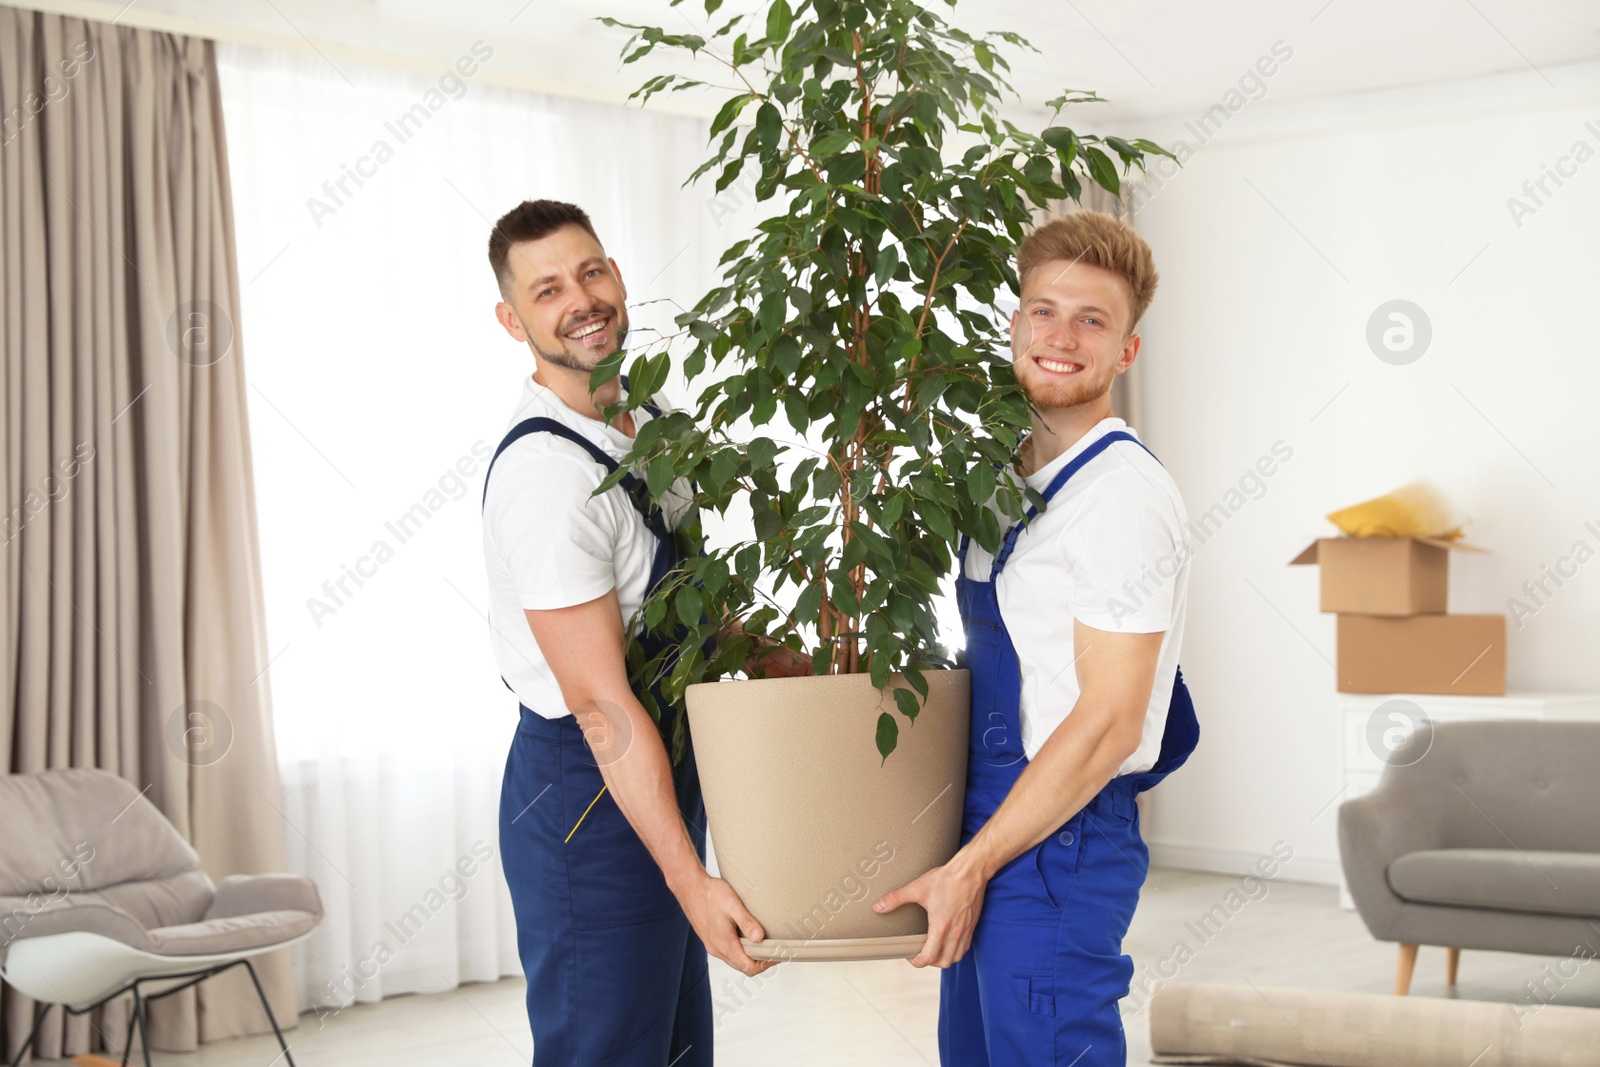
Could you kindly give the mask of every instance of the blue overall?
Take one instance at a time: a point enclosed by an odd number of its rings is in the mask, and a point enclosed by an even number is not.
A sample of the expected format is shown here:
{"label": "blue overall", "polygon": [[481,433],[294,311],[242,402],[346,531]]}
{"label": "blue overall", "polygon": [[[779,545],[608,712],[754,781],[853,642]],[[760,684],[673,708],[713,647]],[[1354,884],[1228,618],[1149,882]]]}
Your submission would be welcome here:
{"label": "blue overall", "polygon": [[[1116,776],[1087,805],[1041,843],[1002,867],[989,884],[969,953],[942,973],[938,1044],[943,1067],[1124,1067],[1127,1051],[1117,1003],[1128,992],[1134,965],[1121,949],[1148,867],[1148,853],[1141,836],[1135,797],[1183,763],[1198,741],[1198,723],[1180,671],[1176,677],[1158,760],[1150,771]],[[960,545],[957,595],[967,641],[966,664],[972,675],[971,738],[962,843],[976,834],[1001,805],[1027,764],[1020,727],[1020,660],[1000,613],[995,585],[1025,524],[1009,528],[986,582],[966,578],[967,538]],[[1042,494],[1047,503],[1087,461],[1120,440],[1144,447],[1132,434],[1116,431],[1104,435],[1066,465]]]}
{"label": "blue overall", "polygon": [[[501,857],[515,913],[536,1067],[709,1067],[712,1063],[712,1003],[705,950],[665,882],[663,874],[609,793],[576,719],[570,713],[551,719],[523,706],[503,777],[499,822]],[[642,482],[627,474],[620,483],[658,540],[648,585],[652,589],[680,560],[673,536]],[[702,863],[705,855],[705,818],[691,742],[673,771],[677,803]],[[489,466],[514,441],[531,432],[553,433],[582,447],[610,474],[618,463],[582,435],[554,420],[535,417],[516,424],[499,445]],[[662,732],[669,737],[678,711],[663,701]],[[662,650],[662,639],[641,637],[647,658]]]}

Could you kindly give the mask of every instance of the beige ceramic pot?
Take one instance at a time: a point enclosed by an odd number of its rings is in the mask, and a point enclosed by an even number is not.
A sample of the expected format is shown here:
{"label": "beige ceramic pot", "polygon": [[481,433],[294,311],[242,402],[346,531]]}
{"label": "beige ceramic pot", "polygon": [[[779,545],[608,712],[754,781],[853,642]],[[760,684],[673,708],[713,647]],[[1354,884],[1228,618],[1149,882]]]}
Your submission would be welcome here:
{"label": "beige ceramic pot", "polygon": [[[688,714],[718,870],[762,924],[766,940],[744,946],[755,959],[818,960],[909,958],[918,952],[926,935],[926,913],[915,904],[883,916],[871,910],[876,899],[949,859],[958,848],[966,775],[970,697],[969,671],[925,671],[930,695],[913,725],[896,711],[892,692],[875,690],[866,674],[703,683],[687,687]],[[900,723],[898,747],[882,762],[874,743],[878,714],[887,709]],[[908,686],[895,675],[891,687]]]}

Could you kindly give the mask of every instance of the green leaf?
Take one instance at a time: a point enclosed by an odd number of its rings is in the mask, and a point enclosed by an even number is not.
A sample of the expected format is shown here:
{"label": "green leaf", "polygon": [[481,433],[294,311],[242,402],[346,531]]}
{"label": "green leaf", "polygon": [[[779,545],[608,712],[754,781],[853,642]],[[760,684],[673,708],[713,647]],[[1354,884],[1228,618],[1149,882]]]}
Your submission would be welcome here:
{"label": "green leaf", "polygon": [[1064,165],[1070,165],[1071,161],[1076,158],[1080,141],[1072,129],[1065,127],[1050,127],[1042,132],[1041,139],[1061,156]]}
{"label": "green leaf", "polygon": [[597,391],[600,387],[617,377],[620,373],[623,362],[627,354],[625,350],[618,349],[598,362],[591,374],[590,383],[591,392]]}
{"label": "green leaf", "polygon": [[827,134],[813,142],[811,146],[811,155],[820,157],[833,155],[855,142],[858,136],[858,132],[851,130],[843,130]]}
{"label": "green leaf", "polygon": [[652,496],[659,498],[672,485],[675,476],[672,462],[669,456],[659,455],[649,463],[646,473],[646,482]]}
{"label": "green leaf", "polygon": [[783,527],[783,518],[776,508],[769,506],[757,506],[752,504],[752,518],[757,538],[763,541],[768,541],[776,537],[781,531]]}
{"label": "green leaf", "polygon": [[992,465],[985,461],[979,461],[970,468],[966,477],[968,495],[975,504],[985,504],[994,492],[996,484],[996,473]]}
{"label": "green leaf", "polygon": [[860,604],[854,594],[853,590],[847,581],[847,574],[844,580],[836,580],[832,589],[834,606],[849,618],[858,615],[861,610]]}
{"label": "green leaf", "polygon": [[1081,183],[1076,174],[1064,167],[1062,174],[1062,182],[1069,198],[1075,201],[1079,200],[1081,196]]}
{"label": "green leaf", "polygon": [[718,133],[732,125],[746,106],[756,97],[750,93],[742,93],[730,98],[726,101],[713,120],[707,138],[714,138]]}
{"label": "green leaf", "polygon": [[769,41],[777,43],[786,42],[791,28],[793,15],[787,0],[775,0],[768,12],[766,36]]}
{"label": "green leaf", "polygon": [[637,407],[654,397],[665,383],[670,369],[670,356],[664,351],[653,356],[641,356],[634,361],[630,369],[628,397],[631,405]]}
{"label": "green leaf", "polygon": [[781,137],[781,116],[776,106],[769,101],[763,103],[757,112],[756,129],[758,140],[762,147],[770,151],[777,148]]}
{"label": "green leaf", "polygon": [[899,711],[914,723],[921,709],[921,705],[917,698],[917,694],[908,689],[898,688],[894,690],[895,698]]}
{"label": "green leaf", "polygon": [[875,742],[883,762],[886,762],[887,758],[897,747],[899,730],[898,725],[894,718],[886,712],[881,712],[877,720]]}
{"label": "green leaf", "polygon": [[1120,195],[1120,182],[1114,165],[1106,155],[1095,147],[1089,147],[1084,151],[1091,177],[1099,184],[1114,195]]}
{"label": "green leaf", "polygon": [[712,460],[709,475],[709,481],[713,488],[719,491],[731,481],[737,474],[737,462],[735,454],[730,450],[725,449],[717,453]]}
{"label": "green leaf", "polygon": [[750,442],[748,446],[748,454],[753,469],[770,466],[779,450],[778,445],[768,437],[758,437]]}
{"label": "green leaf", "polygon": [[816,617],[821,603],[822,589],[820,585],[811,584],[804,588],[796,602],[795,615],[800,622],[809,622]]}
{"label": "green leaf", "polygon": [[791,378],[799,366],[802,355],[800,343],[792,334],[783,334],[774,341],[771,351],[771,363],[773,371],[780,377],[786,379]]}
{"label": "green leaf", "polygon": [[804,396],[796,392],[787,392],[783,400],[787,416],[792,427],[798,432],[803,434],[809,427],[811,422]]}
{"label": "green leaf", "polygon": [[916,406],[920,409],[926,409],[932,406],[939,397],[943,395],[947,380],[945,375],[936,373],[927,375],[919,385],[916,392]]}
{"label": "green leaf", "polygon": [[701,620],[703,612],[703,603],[700,591],[693,586],[685,586],[679,590],[674,598],[674,603],[679,619],[687,626],[696,626]]}
{"label": "green leaf", "polygon": [[956,538],[956,531],[950,516],[943,507],[936,503],[930,502],[925,502],[919,511],[924,521],[930,530],[947,542],[954,542]]}
{"label": "green leaf", "polygon": [[745,162],[745,158],[741,156],[736,158],[723,169],[714,187],[714,192],[721,193],[737,180],[743,169]]}
{"label": "green leaf", "polygon": [[712,557],[705,560],[701,570],[701,580],[707,594],[715,598],[727,583],[730,577],[727,563],[719,558]]}
{"label": "green leaf", "polygon": [[[877,651],[879,643],[869,638],[867,646],[870,657],[870,679],[873,686],[881,690],[887,686],[890,671],[888,657]],[[881,621],[877,616],[868,616],[869,630],[874,628],[873,624],[875,620],[881,628]]]}
{"label": "green leaf", "polygon": [[740,578],[745,584],[750,585],[755,583],[759,575],[760,561],[760,547],[755,545],[750,545],[741,549],[735,556],[735,567]]}
{"label": "green leaf", "polygon": [[778,401],[777,395],[770,391],[759,393],[752,406],[750,417],[751,425],[759,427],[769,422],[775,413]]}
{"label": "green leaf", "polygon": [[813,493],[820,498],[832,498],[837,496],[842,485],[842,479],[838,472],[833,467],[823,467],[818,470],[813,477]]}
{"label": "green leaf", "polygon": [[874,276],[875,284],[880,288],[885,286],[894,273],[899,264],[898,249],[892,244],[878,250]]}
{"label": "green leaf", "polygon": [[1114,149],[1125,162],[1138,158],[1143,154],[1135,146],[1120,138],[1113,136],[1109,136],[1104,139],[1106,144]]}

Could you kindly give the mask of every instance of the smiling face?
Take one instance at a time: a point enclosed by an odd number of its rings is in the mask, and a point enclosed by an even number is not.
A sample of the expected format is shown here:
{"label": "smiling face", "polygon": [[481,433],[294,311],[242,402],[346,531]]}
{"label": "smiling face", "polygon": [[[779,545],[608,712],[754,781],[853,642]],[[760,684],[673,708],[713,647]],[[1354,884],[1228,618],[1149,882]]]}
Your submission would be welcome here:
{"label": "smiling face", "polygon": [[588,376],[601,359],[623,347],[628,328],[625,289],[614,261],[607,258],[599,242],[580,225],[565,225],[538,239],[513,244],[506,259],[511,279],[498,309],[502,323],[513,336],[530,344],[539,358],[541,371],[549,364]]}
{"label": "smiling face", "polygon": [[1076,407],[1106,397],[1116,376],[1132,364],[1139,348],[1140,336],[1131,333],[1131,290],[1124,276],[1102,267],[1061,259],[1048,259],[1036,265],[1022,279],[1021,304],[1010,325],[1015,376],[1031,403],[1041,409]]}

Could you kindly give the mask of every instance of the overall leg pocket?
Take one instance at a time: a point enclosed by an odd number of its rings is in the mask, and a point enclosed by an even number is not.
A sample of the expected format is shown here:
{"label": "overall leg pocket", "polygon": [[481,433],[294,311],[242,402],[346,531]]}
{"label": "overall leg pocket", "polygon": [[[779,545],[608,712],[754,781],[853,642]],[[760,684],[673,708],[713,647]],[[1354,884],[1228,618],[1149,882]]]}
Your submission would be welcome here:
{"label": "overall leg pocket", "polygon": [[1132,820],[1087,812],[1083,824],[1083,846],[1073,881],[1074,897],[1071,906],[1063,909],[1055,948],[1060,986],[1056,1000],[1057,1022],[1054,1062],[1067,1063],[1077,1059],[1077,1067],[1103,1067],[1125,1063],[1126,1047],[1118,1002],[1127,995],[1134,968],[1122,947],[1147,870],[1147,855]]}
{"label": "overall leg pocket", "polygon": [[1053,1054],[1058,1026],[1056,984],[1058,980],[1054,975],[1016,974],[980,963],[976,968],[982,1008],[986,1062],[993,1067],[1030,1067],[1057,1063]]}
{"label": "overall leg pocket", "polygon": [[1086,814],[1081,811],[1038,846],[1035,858],[1035,867],[1042,889],[1057,911],[1065,909],[1071,899],[1086,846],[1085,837]]}
{"label": "overall leg pocket", "polygon": [[1057,975],[1056,937],[1061,915],[1040,878],[1039,849],[1035,847],[1001,868],[989,885],[969,955],[976,980],[979,1009],[988,1064],[997,1067],[1050,1062]]}
{"label": "overall leg pocket", "polygon": [[572,823],[562,828],[561,847],[571,884],[572,904],[577,927],[587,929],[656,922],[683,915],[659,868],[605,786],[598,768],[584,760],[587,748],[563,745],[563,787],[566,816]]}

